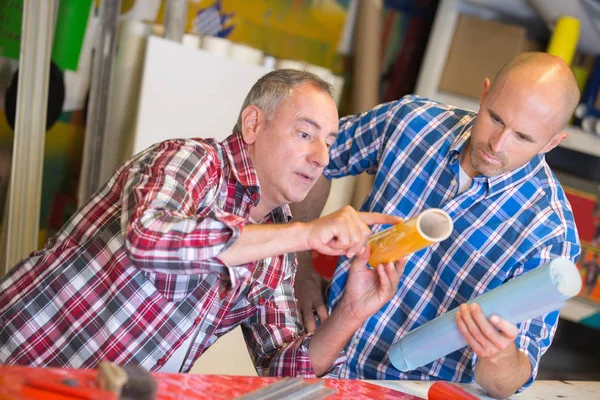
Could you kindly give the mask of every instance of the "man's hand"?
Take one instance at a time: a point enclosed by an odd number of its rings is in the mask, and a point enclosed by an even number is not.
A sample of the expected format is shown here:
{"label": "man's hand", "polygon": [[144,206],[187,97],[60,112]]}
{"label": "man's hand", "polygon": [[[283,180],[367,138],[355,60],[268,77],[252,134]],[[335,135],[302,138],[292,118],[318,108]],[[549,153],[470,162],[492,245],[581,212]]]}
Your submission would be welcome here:
{"label": "man's hand", "polygon": [[345,255],[350,258],[364,251],[368,239],[371,233],[369,225],[380,224],[395,224],[403,221],[398,217],[378,213],[364,212],[358,212],[348,205],[336,212],[310,222],[306,223],[306,237],[307,249],[313,249],[325,255]]}
{"label": "man's hand", "polygon": [[[304,224],[307,244],[305,248],[314,250],[326,255],[345,255],[350,258],[356,254],[365,252],[366,244],[371,233],[369,225],[378,224],[395,224],[401,222],[402,218],[378,213],[360,212],[355,211],[352,207],[347,206],[336,212]],[[312,258],[309,251],[297,252],[298,258],[298,269],[295,281],[295,294],[303,323],[308,332],[314,331],[316,327],[314,315],[315,310],[322,323],[328,316],[323,294],[327,284],[314,269],[312,265]]]}
{"label": "man's hand", "polygon": [[456,315],[456,320],[458,328],[476,355],[481,358],[488,358],[493,361],[497,358],[501,358],[505,353],[517,351],[514,341],[518,334],[518,330],[517,326],[501,318],[496,315],[492,315],[489,320],[485,316],[480,307],[476,304],[467,305],[463,303]]}
{"label": "man's hand", "polygon": [[319,275],[312,266],[312,260],[311,251],[306,251],[297,253],[298,261],[298,269],[296,275],[294,287],[300,313],[300,318],[307,331],[312,333],[316,328],[316,323],[314,315],[315,310],[321,323],[327,319],[328,315],[324,297],[324,293],[327,286],[328,282]]}
{"label": "man's hand", "polygon": [[370,255],[370,249],[368,246],[366,250],[355,257],[350,266],[348,278],[342,303],[350,313],[349,317],[361,323],[384,306],[393,297],[397,290],[405,265],[405,259],[380,265],[373,269],[367,267],[366,265]]}
{"label": "man's hand", "polygon": [[478,305],[474,304],[469,305],[463,304],[455,316],[458,328],[479,359],[475,367],[475,379],[480,386],[486,390],[489,396],[496,398],[505,398],[511,395],[528,380],[531,375],[532,369],[531,363],[525,354],[517,348],[514,341],[518,334],[517,326],[495,315],[487,319]]}
{"label": "man's hand", "polygon": [[404,260],[379,266],[373,270],[366,266],[370,253],[369,247],[363,252],[358,254],[351,263],[344,296],[329,318],[318,328],[309,344],[308,353],[314,370],[317,376],[322,376],[328,370],[339,353],[368,317],[375,313],[395,295],[404,267]]}

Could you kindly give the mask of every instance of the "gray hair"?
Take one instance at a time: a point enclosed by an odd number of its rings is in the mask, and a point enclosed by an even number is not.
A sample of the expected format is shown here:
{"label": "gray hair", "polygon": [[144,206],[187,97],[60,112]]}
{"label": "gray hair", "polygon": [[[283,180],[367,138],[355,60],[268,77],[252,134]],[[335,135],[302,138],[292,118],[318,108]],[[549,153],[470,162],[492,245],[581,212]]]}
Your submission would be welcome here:
{"label": "gray hair", "polygon": [[314,74],[309,72],[291,69],[279,69],[271,72],[260,78],[253,86],[246,97],[243,104],[236,124],[233,130],[234,133],[242,133],[242,113],[249,105],[254,105],[261,109],[265,114],[268,122],[281,103],[292,93],[293,89],[302,84],[311,84],[332,96],[332,86],[328,83]]}

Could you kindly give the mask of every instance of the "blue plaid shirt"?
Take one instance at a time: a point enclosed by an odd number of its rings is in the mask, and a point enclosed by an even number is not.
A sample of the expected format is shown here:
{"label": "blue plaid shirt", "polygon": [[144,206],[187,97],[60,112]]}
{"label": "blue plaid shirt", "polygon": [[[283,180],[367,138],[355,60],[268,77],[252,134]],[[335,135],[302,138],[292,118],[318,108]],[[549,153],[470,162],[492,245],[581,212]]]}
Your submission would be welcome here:
{"label": "blue plaid shirt", "polygon": [[[346,350],[347,361],[331,375],[342,378],[377,379],[447,380],[461,382],[473,382],[476,357],[468,346],[427,365],[405,373],[399,371],[391,365],[388,356],[389,346],[408,332],[513,278],[544,264],[554,257],[563,256],[575,261],[581,250],[571,209],[561,187],[542,156],[536,156],[526,165],[512,172],[493,177],[476,176],[467,190],[459,194],[459,156],[469,138],[476,113],[409,95],[401,100],[381,105],[363,114],[345,118],[340,121],[340,134],[331,151],[331,161],[324,173],[329,179],[366,172],[376,175],[374,187],[361,210],[388,213],[408,219],[429,208],[442,208],[453,218],[455,228],[450,238],[410,256],[396,294],[390,302],[365,322],[352,338]],[[533,374],[523,388],[531,384],[536,376],[540,357],[549,347],[557,325],[558,310],[544,316],[520,324],[516,345],[530,358]],[[335,308],[343,294],[350,262],[342,257],[332,280],[329,296],[330,311]]]}

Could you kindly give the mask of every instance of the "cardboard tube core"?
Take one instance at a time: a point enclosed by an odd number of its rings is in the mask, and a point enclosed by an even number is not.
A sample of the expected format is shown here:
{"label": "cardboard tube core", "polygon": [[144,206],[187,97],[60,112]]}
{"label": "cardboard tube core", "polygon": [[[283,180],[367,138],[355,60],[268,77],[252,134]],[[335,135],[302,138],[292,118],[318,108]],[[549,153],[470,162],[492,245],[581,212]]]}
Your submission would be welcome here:
{"label": "cardboard tube core", "polygon": [[450,236],[453,229],[453,223],[449,215],[443,211],[438,209],[429,209],[420,214],[417,220],[417,228],[420,234],[429,241],[434,242],[440,242],[446,239]]}

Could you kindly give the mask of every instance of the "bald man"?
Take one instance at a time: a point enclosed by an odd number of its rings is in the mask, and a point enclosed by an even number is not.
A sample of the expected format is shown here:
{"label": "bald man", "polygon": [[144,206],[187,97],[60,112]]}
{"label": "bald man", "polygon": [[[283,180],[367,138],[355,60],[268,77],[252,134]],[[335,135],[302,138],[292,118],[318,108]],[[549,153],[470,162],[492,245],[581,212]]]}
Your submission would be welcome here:
{"label": "bald man", "polygon": [[[361,210],[387,213],[408,219],[429,208],[442,208],[451,215],[456,227],[450,238],[439,244],[411,255],[407,260],[404,275],[393,298],[358,329],[346,346],[346,361],[329,375],[342,378],[476,381],[493,397],[503,398],[528,387],[535,380],[541,355],[549,348],[558,320],[558,310],[516,326],[496,316],[485,317],[478,306],[467,307],[464,303],[560,256],[576,261],[581,250],[571,209],[560,185],[543,157],[568,136],[564,129],[579,99],[577,84],[568,66],[559,58],[543,53],[525,53],[506,65],[491,84],[487,78],[483,83],[479,113],[412,96],[379,106],[363,114],[347,117],[340,121],[339,135],[331,151],[331,160],[322,178],[304,202],[294,207],[294,215],[306,221],[317,217],[329,192],[329,179],[366,172],[376,175],[374,185]],[[469,345],[434,362],[411,371],[400,372],[391,365],[387,354],[390,345],[407,333],[443,314],[460,306],[455,322]],[[350,260],[341,257],[330,286],[326,309],[319,289],[321,281],[304,253],[296,282],[296,292],[307,329],[315,329],[313,309],[322,321],[338,306],[346,285]]]}

